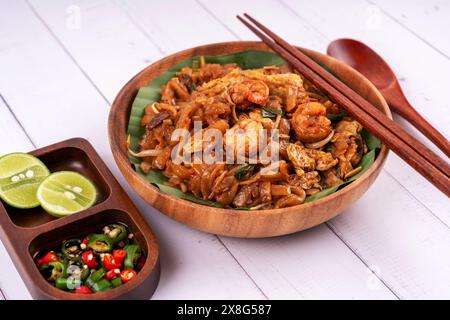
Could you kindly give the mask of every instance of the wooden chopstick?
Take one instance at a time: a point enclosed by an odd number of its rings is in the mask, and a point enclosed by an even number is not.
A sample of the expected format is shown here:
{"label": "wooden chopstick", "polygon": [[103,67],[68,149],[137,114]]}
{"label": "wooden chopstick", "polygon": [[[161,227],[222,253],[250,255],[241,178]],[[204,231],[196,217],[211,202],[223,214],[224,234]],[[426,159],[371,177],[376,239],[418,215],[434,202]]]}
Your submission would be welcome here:
{"label": "wooden chopstick", "polygon": [[317,86],[326,92],[332,100],[339,104],[351,114],[369,131],[380,139],[387,146],[444,193],[450,197],[450,166],[425,146],[414,138],[370,103],[330,74],[314,61],[285,41],[251,17],[245,14],[248,19],[272,38],[270,38],[238,15],[238,19],[243,23],[263,41],[296,69]]}

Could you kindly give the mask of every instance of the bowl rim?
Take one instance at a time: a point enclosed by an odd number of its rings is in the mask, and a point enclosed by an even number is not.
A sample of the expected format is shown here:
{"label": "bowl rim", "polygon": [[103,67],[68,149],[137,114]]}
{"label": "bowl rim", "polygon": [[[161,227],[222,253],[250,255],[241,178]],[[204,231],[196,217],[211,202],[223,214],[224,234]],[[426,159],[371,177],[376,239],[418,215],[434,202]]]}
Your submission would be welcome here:
{"label": "bowl rim", "polygon": [[[164,192],[137,174],[128,158],[126,142],[129,117],[132,102],[127,106],[119,104],[119,101],[127,96],[126,92],[129,86],[139,81],[142,76],[156,66],[165,62],[172,61],[172,66],[180,61],[176,57],[193,54],[198,49],[203,49],[232,46],[237,44],[241,46],[248,46],[249,48],[241,50],[231,51],[234,53],[248,50],[267,51],[272,51],[264,43],[257,41],[229,41],[197,46],[173,53],[152,63],[140,71],[127,82],[121,89],[113,102],[109,115],[108,124],[109,142],[116,162],[128,182],[127,175],[137,177],[139,182],[146,188],[148,188],[162,198],[158,201],[177,201],[183,203],[183,205],[192,209],[204,208],[208,209],[208,213],[214,212],[240,216],[249,214],[266,217],[277,215],[284,213],[301,213],[328,202],[332,202],[346,193],[350,193],[366,180],[370,178],[374,172],[381,168],[388,155],[389,149],[382,143],[381,148],[374,162],[359,178],[337,191],[320,199],[294,206],[274,209],[252,210],[241,210],[209,206],[179,198]],[[325,56],[332,61],[336,62],[348,70],[356,74],[367,83],[381,103],[382,110],[388,117],[392,119],[392,114],[384,98],[375,86],[365,77],[355,69],[343,62],[325,54],[309,49],[296,46],[307,54],[312,53],[318,55]],[[116,118],[125,111],[127,119],[118,128],[115,122]],[[159,74],[169,69],[170,65],[167,69],[159,70]],[[137,89],[132,98],[133,100],[137,93]],[[224,52],[221,54],[226,54],[229,52]],[[155,206],[154,202],[150,205]]]}

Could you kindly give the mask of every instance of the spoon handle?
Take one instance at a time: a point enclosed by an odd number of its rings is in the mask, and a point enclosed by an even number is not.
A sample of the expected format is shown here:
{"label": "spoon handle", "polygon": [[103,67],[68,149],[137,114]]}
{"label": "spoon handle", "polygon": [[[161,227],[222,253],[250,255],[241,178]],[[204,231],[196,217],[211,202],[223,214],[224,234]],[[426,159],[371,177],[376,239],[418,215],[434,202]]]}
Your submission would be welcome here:
{"label": "spoon handle", "polygon": [[448,157],[450,157],[450,142],[436,129],[425,119],[421,116],[407,100],[403,95],[400,97],[390,97],[390,95],[385,95],[386,100],[393,111],[401,116],[410,123],[417,129],[421,132],[441,150]]}

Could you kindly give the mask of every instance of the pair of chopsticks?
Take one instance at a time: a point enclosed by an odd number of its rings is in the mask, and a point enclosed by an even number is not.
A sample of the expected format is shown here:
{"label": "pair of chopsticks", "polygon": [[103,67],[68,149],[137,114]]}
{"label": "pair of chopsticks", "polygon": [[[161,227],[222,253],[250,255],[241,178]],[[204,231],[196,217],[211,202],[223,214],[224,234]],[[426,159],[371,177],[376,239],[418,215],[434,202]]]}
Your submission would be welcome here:
{"label": "pair of chopsticks", "polygon": [[236,17],[262,40],[268,46],[277,53],[294,68],[315,85],[324,91],[333,101],[341,106],[366,128],[370,132],[377,137],[389,148],[445,194],[450,197],[450,168],[449,164],[408,133],[374,106],[338,79],[324,69],[318,64],[298,49],[294,47],[247,14],[243,14],[248,21],[240,16]]}

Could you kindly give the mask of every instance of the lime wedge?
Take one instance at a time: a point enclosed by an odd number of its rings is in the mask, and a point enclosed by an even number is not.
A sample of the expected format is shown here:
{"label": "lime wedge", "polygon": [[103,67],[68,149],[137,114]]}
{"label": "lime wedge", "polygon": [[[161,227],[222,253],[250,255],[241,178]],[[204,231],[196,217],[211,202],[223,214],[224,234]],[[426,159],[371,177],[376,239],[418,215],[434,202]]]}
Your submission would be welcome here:
{"label": "lime wedge", "polygon": [[36,192],[40,184],[50,173],[46,166],[37,158],[31,155],[23,153],[11,153],[0,158],[0,198],[4,200],[9,205],[20,209],[33,208],[39,206],[39,202],[36,196]]}
{"label": "lime wedge", "polygon": [[86,209],[90,207],[95,203],[97,196],[97,192],[95,187],[92,182],[77,172],[67,171],[62,171],[51,174],[42,182],[37,191],[37,197],[42,207],[50,214],[57,217],[63,217]]}

